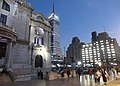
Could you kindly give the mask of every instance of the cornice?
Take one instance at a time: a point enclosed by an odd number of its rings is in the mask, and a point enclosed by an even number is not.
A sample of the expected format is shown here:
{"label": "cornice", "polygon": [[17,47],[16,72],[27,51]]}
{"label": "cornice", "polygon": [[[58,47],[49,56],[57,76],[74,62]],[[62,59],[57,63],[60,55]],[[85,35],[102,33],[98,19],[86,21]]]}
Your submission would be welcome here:
{"label": "cornice", "polygon": [[34,10],[29,3],[20,1],[18,0],[13,0],[20,5],[22,5],[22,6],[27,8],[33,11]]}
{"label": "cornice", "polygon": [[17,43],[25,45],[29,45],[30,41],[18,38],[17,41]]}

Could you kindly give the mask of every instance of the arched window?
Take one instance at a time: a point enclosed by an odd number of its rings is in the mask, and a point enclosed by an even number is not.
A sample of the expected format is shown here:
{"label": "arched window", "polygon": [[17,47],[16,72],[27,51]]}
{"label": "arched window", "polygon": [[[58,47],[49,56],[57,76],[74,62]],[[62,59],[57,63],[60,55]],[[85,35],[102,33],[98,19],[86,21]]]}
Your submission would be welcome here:
{"label": "arched window", "polygon": [[35,17],[37,18],[37,20],[44,22],[44,19],[40,16]]}

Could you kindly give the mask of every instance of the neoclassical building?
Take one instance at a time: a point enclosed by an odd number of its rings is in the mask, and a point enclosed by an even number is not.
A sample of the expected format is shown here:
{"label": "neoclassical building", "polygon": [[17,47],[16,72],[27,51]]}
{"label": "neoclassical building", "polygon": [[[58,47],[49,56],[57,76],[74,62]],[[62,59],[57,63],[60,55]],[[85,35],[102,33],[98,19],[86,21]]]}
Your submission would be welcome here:
{"label": "neoclassical building", "polygon": [[50,60],[51,56],[50,54],[51,46],[51,28],[52,28],[49,22],[48,21],[42,14],[33,12],[32,15],[30,23],[30,38],[31,54],[31,63],[33,70],[34,68],[36,69],[40,68],[45,74],[46,71],[50,71],[51,67],[51,58]]}
{"label": "neoclassical building", "polygon": [[[7,72],[8,70],[10,74],[10,77],[16,81],[26,80],[30,80],[31,79],[31,75],[36,72],[37,69],[40,68],[43,72],[50,71],[50,53],[51,47],[50,49],[51,43],[51,28],[52,28],[49,22],[48,21],[42,14],[33,12],[33,9],[30,4],[27,3],[26,0],[0,0],[0,67],[2,68],[4,64],[7,68]],[[35,70],[35,71],[31,71],[31,70]]]}

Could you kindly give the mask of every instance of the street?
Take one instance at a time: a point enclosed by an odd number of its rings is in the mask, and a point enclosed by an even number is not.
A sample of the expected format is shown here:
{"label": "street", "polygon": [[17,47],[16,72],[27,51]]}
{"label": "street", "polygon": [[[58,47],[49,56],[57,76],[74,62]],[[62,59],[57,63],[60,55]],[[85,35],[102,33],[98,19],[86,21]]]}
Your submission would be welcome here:
{"label": "street", "polygon": [[[0,86],[105,86],[103,85],[104,83],[103,84],[102,79],[101,77],[101,81],[100,85],[96,85],[94,82],[94,79],[90,80],[89,81],[89,77],[86,79],[83,75],[82,77],[81,75],[80,80],[76,77],[73,77],[72,79],[72,77],[68,79],[69,78],[59,79],[46,81],[44,80],[33,80],[29,81],[15,82],[11,83],[7,84],[9,83],[5,84],[1,84]],[[118,80],[114,80],[108,81],[108,82],[107,86],[120,86],[120,78],[116,79]]]}

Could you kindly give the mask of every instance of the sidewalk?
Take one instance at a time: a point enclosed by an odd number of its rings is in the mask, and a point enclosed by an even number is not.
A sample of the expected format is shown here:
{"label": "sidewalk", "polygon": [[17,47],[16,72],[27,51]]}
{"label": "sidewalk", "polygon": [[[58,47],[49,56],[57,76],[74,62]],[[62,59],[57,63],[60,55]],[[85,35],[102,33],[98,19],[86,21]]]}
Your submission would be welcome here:
{"label": "sidewalk", "polygon": [[[44,81],[46,80],[31,80],[29,81],[15,82],[3,84],[0,84],[0,86],[105,86],[102,84],[104,84],[101,77],[101,80],[100,85],[95,85],[94,77],[91,81],[89,78],[89,76],[87,76],[87,80],[85,76],[80,76],[80,81],[78,77],[71,77],[68,79],[67,77],[61,78],[60,77],[58,74],[59,78],[59,79],[50,80]],[[107,86],[120,86],[120,74],[118,80],[114,80],[108,81],[108,82]]]}
{"label": "sidewalk", "polygon": [[117,80],[115,79],[111,81],[109,81],[107,86],[120,86],[120,72],[118,75],[118,79]]}
{"label": "sidewalk", "polygon": [[116,79],[118,80],[114,80],[110,82],[109,82],[107,86],[120,86],[120,78]]}
{"label": "sidewalk", "polygon": [[[80,82],[85,84],[83,86],[89,86],[89,84],[92,84],[92,85],[90,85],[90,86],[95,86],[95,83],[91,83],[91,80],[89,79],[89,76],[87,75],[87,79],[86,78],[85,75],[80,76]],[[61,80],[62,79],[63,81],[65,81],[65,79],[67,79],[67,76],[65,72],[64,78],[61,78],[61,75],[56,73],[51,73],[52,76],[50,77],[50,80],[53,80],[53,83],[54,81]],[[107,86],[120,86],[120,73],[119,73],[118,80],[116,80],[112,78],[110,80],[109,79],[107,83],[108,83],[108,85]],[[104,84],[102,77],[100,78],[100,85],[103,85]],[[77,80],[79,78],[75,76],[73,80],[71,76],[71,79],[74,81],[74,79]],[[94,76],[92,76],[92,82],[96,82],[94,81]],[[112,83],[116,83],[116,84],[112,84]],[[109,84],[109,83],[111,83]],[[63,79],[64,79],[64,80]],[[119,84],[119,85],[118,85]],[[82,85],[81,86],[82,86]]]}
{"label": "sidewalk", "polygon": [[[2,84],[0,86],[105,86],[101,83],[100,85],[95,85],[94,80],[93,78],[90,82],[87,78],[86,80],[85,77],[83,77],[79,80],[77,77],[73,77],[72,79],[72,77],[68,79],[67,78],[52,80],[44,81],[46,80],[34,80],[28,81],[16,82],[12,83]],[[107,83],[109,84],[106,86],[120,86],[120,78],[119,76],[118,80],[114,80]]]}

